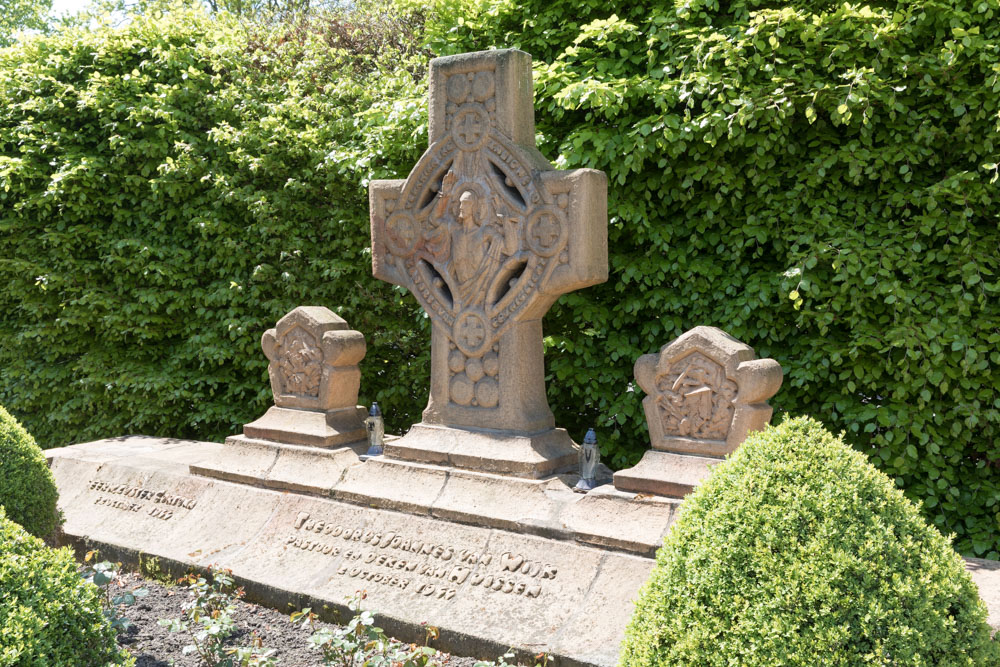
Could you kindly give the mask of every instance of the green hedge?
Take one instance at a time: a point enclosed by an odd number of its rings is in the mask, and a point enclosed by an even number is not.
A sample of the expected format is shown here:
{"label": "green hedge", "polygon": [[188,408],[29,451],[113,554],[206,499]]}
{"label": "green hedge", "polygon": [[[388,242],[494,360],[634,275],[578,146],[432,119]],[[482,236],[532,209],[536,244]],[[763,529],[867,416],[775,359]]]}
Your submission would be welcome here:
{"label": "green hedge", "polygon": [[134,659],[117,646],[116,635],[103,615],[100,589],[84,580],[69,549],[51,549],[8,518],[0,507],[0,664],[21,667],[95,667],[112,664],[134,664]]}
{"label": "green hedge", "polygon": [[42,538],[48,537],[56,527],[58,519],[57,505],[58,494],[53,477],[44,455],[31,436],[4,408],[0,405],[0,481],[0,508],[4,509],[8,518],[19,524],[33,535]]}
{"label": "green hedge", "polygon": [[810,418],[800,417],[755,434],[685,501],[684,510],[659,551],[650,579],[641,591],[622,648],[621,667],[706,665],[756,667],[780,665],[906,665],[912,667],[974,667],[1000,664],[1000,644],[992,641],[985,607],[961,560],[940,533],[924,521],[916,507],[861,455]]}
{"label": "green hedge", "polygon": [[778,411],[821,416],[896,481],[963,553],[1000,558],[1000,433],[998,193],[996,154],[1000,23],[997,0],[916,0],[896,3],[772,2],[605,3],[594,0],[414,0],[397,13],[363,5],[360,13],[262,29],[248,28],[186,10],[140,17],[123,27],[66,32],[0,53],[0,185],[0,339],[0,398],[46,446],[129,432],[220,439],[263,412],[270,400],[259,334],[296,304],[328,305],[369,337],[361,400],[384,403],[391,431],[417,421],[427,395],[429,327],[410,295],[370,278],[366,186],[370,178],[404,177],[426,144],[424,67],[431,54],[414,49],[424,39],[436,55],[500,46],[519,46],[535,56],[538,133],[542,152],[560,167],[593,166],[610,174],[610,282],[563,297],[545,320],[549,397],[558,421],[577,437],[596,423],[607,460],[618,468],[636,460],[648,442],[639,392],[628,392],[634,360],[697,324],[718,325],[786,368],[786,384],[773,402]]}
{"label": "green hedge", "polygon": [[381,134],[396,147],[396,170],[417,160],[420,150],[422,122],[406,120],[424,113],[420,106],[392,108],[419,77],[405,68],[411,49],[404,37],[419,26],[417,17],[380,14],[375,7],[354,26],[333,15],[313,23],[258,28],[196,9],[178,7],[136,15],[124,26],[71,29],[0,52],[0,263],[0,398],[46,448],[129,432],[220,440],[263,413],[271,399],[260,335],[295,305],[327,305],[368,336],[362,399],[393,405],[396,424],[419,419],[410,387],[427,385],[429,328],[403,302],[404,292],[370,278],[366,176],[374,169],[346,161],[363,152],[370,138],[359,126],[356,111],[369,109],[367,123],[388,128]]}

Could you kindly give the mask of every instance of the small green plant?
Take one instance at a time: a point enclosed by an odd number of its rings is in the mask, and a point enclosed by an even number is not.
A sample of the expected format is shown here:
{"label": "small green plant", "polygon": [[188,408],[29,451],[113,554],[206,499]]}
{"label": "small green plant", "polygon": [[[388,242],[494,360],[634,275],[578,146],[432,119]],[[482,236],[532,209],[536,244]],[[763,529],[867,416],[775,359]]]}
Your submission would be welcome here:
{"label": "small green plant", "polygon": [[[360,609],[366,594],[362,592],[349,599],[349,608],[354,614],[346,626],[324,627],[314,631],[309,640],[312,646],[321,652],[324,666],[336,667],[425,667],[443,664],[443,655],[426,644],[438,637],[438,630],[433,627],[426,627],[425,645],[407,644],[387,636],[382,629],[376,626],[374,613]],[[292,622],[312,629],[317,616],[308,607],[291,615]]]}
{"label": "small green plant", "polygon": [[242,589],[236,587],[230,570],[210,567],[206,573],[193,573],[181,578],[180,583],[186,584],[192,599],[184,605],[184,617],[175,619],[162,619],[157,622],[172,632],[188,632],[193,642],[183,647],[182,652],[186,655],[195,653],[204,667],[271,667],[277,664],[277,660],[273,658],[274,650],[265,650],[259,637],[255,634],[250,647],[226,648],[225,641],[237,630],[234,618],[235,601],[244,595]]}
{"label": "small green plant", "polygon": [[162,565],[159,557],[145,557],[140,552],[139,557],[139,572],[145,577],[156,581],[168,587],[174,586],[177,582]]}
{"label": "small green plant", "polygon": [[112,595],[111,584],[116,580],[120,580],[121,562],[113,563],[109,561],[99,561],[99,551],[93,550],[87,553],[85,557],[85,564],[94,561],[94,565],[85,565],[82,573],[86,581],[94,584],[102,593],[102,609],[112,628],[119,632],[127,629],[133,625],[122,612],[126,608],[135,605],[138,598],[145,597],[149,591],[143,587],[135,588],[130,591],[125,591],[117,595]]}

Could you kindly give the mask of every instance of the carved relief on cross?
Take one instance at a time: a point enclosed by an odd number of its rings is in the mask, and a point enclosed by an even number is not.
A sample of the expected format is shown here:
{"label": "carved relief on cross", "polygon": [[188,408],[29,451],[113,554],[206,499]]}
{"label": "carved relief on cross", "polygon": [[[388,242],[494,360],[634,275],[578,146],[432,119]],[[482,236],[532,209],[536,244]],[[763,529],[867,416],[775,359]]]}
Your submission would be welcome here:
{"label": "carved relief on cross", "polygon": [[409,289],[433,321],[431,391],[423,423],[530,433],[552,428],[555,424],[545,396],[541,318],[561,294],[607,280],[607,231],[606,176],[597,170],[555,171],[535,148],[530,55],[516,50],[495,50],[436,59],[431,62],[429,147],[405,181],[373,181],[370,190],[374,276]]}

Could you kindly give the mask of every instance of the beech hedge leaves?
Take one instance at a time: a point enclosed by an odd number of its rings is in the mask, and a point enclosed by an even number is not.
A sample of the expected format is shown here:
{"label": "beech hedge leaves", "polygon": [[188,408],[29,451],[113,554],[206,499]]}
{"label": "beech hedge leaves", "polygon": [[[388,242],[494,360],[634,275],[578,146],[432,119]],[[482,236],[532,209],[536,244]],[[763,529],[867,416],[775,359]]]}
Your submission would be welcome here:
{"label": "beech hedge leaves", "polygon": [[361,399],[381,401],[396,432],[417,420],[427,394],[428,324],[412,297],[369,276],[367,181],[405,176],[427,144],[424,69],[430,56],[495,47],[519,47],[534,55],[538,146],[559,168],[596,167],[609,173],[611,279],[607,283],[563,297],[545,319],[549,398],[559,423],[577,437],[596,424],[606,459],[618,468],[634,462],[648,444],[640,393],[631,386],[633,361],[697,324],[717,325],[783,365],[786,383],[772,402],[778,412],[816,415],[870,456],[965,554],[1000,557],[1000,332],[997,138],[1000,134],[1000,1],[916,0],[859,4],[820,1],[643,3],[554,0],[425,0],[262,30],[184,8],[137,15],[128,25],[62,32],[0,51],[0,330],[0,400],[47,446],[129,432],[220,439],[263,412],[270,400],[259,336],[283,314],[300,303],[330,306],[368,337]]}
{"label": "beech hedge leaves", "polygon": [[[271,400],[260,336],[282,315],[299,304],[328,304],[369,337],[363,398],[393,404],[399,422],[420,418],[406,413],[411,387],[426,385],[426,363],[409,363],[429,357],[413,309],[399,307],[404,294],[370,278],[365,170],[354,168],[344,158],[365,152],[368,139],[355,114],[366,109],[366,123],[392,127],[395,116],[420,115],[416,107],[402,113],[378,106],[381,94],[396,103],[414,83],[405,49],[386,47],[378,33],[351,51],[340,44],[340,18],[275,29],[242,26],[232,19],[178,6],[167,12],[137,13],[126,26],[68,30],[0,53],[0,284],[0,396],[46,448],[125,432],[221,439],[264,412]],[[386,132],[401,166],[419,158],[419,138]]]}

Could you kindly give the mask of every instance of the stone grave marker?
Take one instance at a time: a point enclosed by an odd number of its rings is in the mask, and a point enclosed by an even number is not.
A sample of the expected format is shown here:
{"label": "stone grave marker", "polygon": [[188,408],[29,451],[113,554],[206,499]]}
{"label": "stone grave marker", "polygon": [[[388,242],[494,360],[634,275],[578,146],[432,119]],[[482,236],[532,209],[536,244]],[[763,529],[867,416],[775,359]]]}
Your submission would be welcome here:
{"label": "stone grave marker", "polygon": [[366,442],[365,407],[357,405],[361,375],[359,365],[366,352],[364,335],[348,327],[347,322],[325,307],[300,306],[288,313],[262,335],[261,346],[269,362],[268,373],[275,403],[262,417],[244,426],[242,434],[230,436],[222,452],[191,465],[192,473],[283,490],[323,492],[328,484],[327,474],[329,466],[342,467],[357,462]]}
{"label": "stone grave marker", "polygon": [[[771,416],[764,402],[780,385],[780,367],[717,330],[698,328],[636,363],[654,447],[637,467],[614,476],[596,464],[596,444],[589,438],[583,455],[564,430],[556,428],[545,397],[540,319],[560,294],[605,280],[607,273],[605,177],[595,170],[553,171],[533,146],[530,56],[504,49],[431,61],[430,147],[405,181],[374,182],[370,190],[374,275],[410,289],[432,319],[432,380],[424,419],[400,439],[386,439],[384,455],[366,458],[365,411],[357,402],[365,339],[325,307],[296,308],[263,337],[276,405],[223,444],[131,435],[47,451],[65,519],[60,539],[81,549],[99,548],[104,557],[132,562],[153,557],[173,572],[215,564],[230,568],[250,598],[286,610],[305,607],[346,613],[347,600],[361,590],[386,631],[404,640],[424,641],[425,622],[440,627],[439,649],[491,659],[512,647],[523,662],[545,652],[553,665],[614,665],[632,605],[682,501],[668,496],[692,487],[719,457]],[[677,478],[664,457],[687,457],[697,474]],[[578,485],[577,458],[587,461],[585,483]]]}
{"label": "stone grave marker", "polygon": [[496,50],[435,60],[430,71],[429,147],[405,181],[375,181],[369,186],[374,276],[410,289],[433,323],[430,397],[421,423],[413,426],[405,437],[386,446],[387,457],[444,464],[470,469],[537,477],[575,465],[576,448],[564,430],[556,428],[545,394],[541,318],[561,294],[607,280],[607,214],[605,174],[595,170],[555,171],[535,148],[530,55],[516,50]]}
{"label": "stone grave marker", "polygon": [[764,429],[773,411],[766,402],[781,386],[783,376],[781,366],[772,359],[757,359],[752,348],[714,327],[699,326],[683,334],[663,347],[658,354],[645,354],[635,363],[635,379],[647,396],[643,402],[652,447],[635,467],[614,473],[614,484],[620,490],[683,497],[710,473],[711,467],[737,448],[751,431]]}

